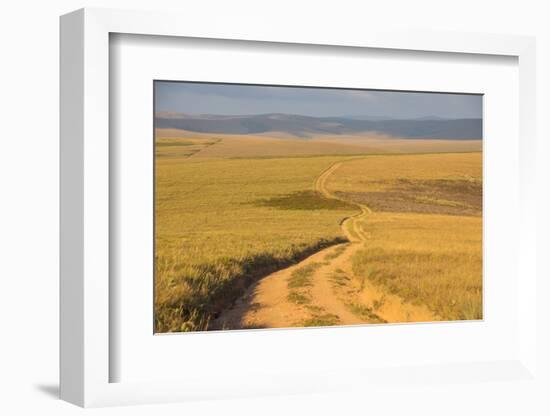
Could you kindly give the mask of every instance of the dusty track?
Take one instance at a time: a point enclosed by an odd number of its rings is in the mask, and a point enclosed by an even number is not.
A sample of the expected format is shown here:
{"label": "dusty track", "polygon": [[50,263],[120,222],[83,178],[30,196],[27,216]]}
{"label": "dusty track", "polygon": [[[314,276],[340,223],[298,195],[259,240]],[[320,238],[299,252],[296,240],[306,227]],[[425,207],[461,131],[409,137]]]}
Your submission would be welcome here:
{"label": "dusty track", "polygon": [[[363,242],[367,240],[367,236],[362,227],[362,222],[365,218],[367,214],[371,212],[367,205],[355,204],[360,208],[361,212],[353,216],[346,218],[342,223],[342,231],[350,242]],[[336,199],[348,203],[350,202],[341,199],[330,193],[326,186],[329,178],[344,162],[336,162],[324,171],[321,174],[314,182],[314,190],[318,192],[326,198],[329,199]]]}
{"label": "dusty track", "polygon": [[[405,303],[397,296],[387,293],[375,286],[364,276],[355,276],[352,267],[352,256],[369,242],[364,226],[370,211],[366,205],[356,204],[360,212],[345,219],[341,224],[342,230],[349,242],[321,250],[295,265],[271,274],[250,287],[231,309],[225,311],[212,324],[212,329],[272,328],[304,326],[345,325],[388,322],[412,322],[429,321],[438,319],[425,307]],[[314,182],[313,189],[326,198],[342,200],[330,192],[327,187],[328,180],[345,161],[334,163],[319,175]],[[295,275],[307,270],[311,272],[302,286],[292,287],[292,280]]]}

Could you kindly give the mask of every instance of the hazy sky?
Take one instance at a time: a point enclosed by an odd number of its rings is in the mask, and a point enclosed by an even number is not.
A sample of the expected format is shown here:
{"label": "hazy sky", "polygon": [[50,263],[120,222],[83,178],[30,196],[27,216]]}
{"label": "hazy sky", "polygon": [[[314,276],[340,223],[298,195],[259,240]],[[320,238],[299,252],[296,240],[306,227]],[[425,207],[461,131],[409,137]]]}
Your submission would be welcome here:
{"label": "hazy sky", "polygon": [[418,93],[360,90],[327,89],[291,87],[275,87],[244,85],[193,83],[155,81],[155,104],[157,112],[179,112],[199,114],[236,115],[274,113],[281,113],[317,116],[383,116],[395,118],[413,118],[431,116],[454,118],[482,118],[482,100],[481,95]]}

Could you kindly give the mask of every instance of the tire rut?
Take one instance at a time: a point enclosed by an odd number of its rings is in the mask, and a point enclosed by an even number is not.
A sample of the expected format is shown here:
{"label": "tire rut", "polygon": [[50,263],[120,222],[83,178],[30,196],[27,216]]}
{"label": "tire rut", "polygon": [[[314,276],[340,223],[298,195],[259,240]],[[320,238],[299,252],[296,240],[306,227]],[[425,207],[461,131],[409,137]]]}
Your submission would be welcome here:
{"label": "tire rut", "polygon": [[[389,322],[414,322],[438,320],[426,307],[405,303],[398,296],[387,293],[375,286],[365,278],[360,279],[353,273],[352,258],[355,253],[364,247],[368,240],[368,236],[363,227],[364,221],[372,212],[366,205],[354,203],[360,212],[345,219],[340,226],[349,242],[321,250],[295,265],[276,272],[262,279],[249,288],[246,292],[233,306],[212,322],[212,329],[279,328],[309,326],[344,325]],[[327,188],[327,181],[345,161],[341,161],[332,164],[317,177],[313,184],[313,189],[324,197],[350,203],[332,194]],[[311,270],[313,264],[314,270],[307,280],[307,285],[298,289],[289,287],[289,282],[297,272],[304,272],[309,266]]]}

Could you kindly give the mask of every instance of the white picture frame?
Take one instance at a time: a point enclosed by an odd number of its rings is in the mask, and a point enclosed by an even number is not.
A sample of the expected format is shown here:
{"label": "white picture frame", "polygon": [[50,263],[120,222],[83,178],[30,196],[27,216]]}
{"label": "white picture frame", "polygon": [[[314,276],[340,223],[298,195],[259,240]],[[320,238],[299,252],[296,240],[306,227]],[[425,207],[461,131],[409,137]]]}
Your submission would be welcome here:
{"label": "white picture frame", "polygon": [[[414,379],[438,383],[447,381],[480,382],[488,374],[499,374],[509,380],[537,382],[535,233],[536,229],[534,187],[535,163],[535,42],[533,38],[516,36],[458,33],[404,32],[352,29],[329,34],[321,27],[313,26],[304,32],[298,28],[281,29],[280,25],[223,23],[210,26],[199,21],[189,20],[176,14],[94,9],[83,9],[61,17],[61,340],[61,398],[82,407],[178,401],[219,397],[245,397],[259,395],[336,391],[369,384],[401,382]],[[408,369],[381,369],[332,370],[323,377],[312,373],[293,374],[284,372],[259,380],[229,382],[222,374],[216,383],[205,377],[177,381],[111,382],[110,365],[116,358],[110,349],[110,274],[109,241],[110,231],[109,191],[110,187],[109,126],[109,36],[114,33],[139,35],[274,42],[283,44],[330,45],[337,47],[374,48],[462,54],[504,55],[518,58],[519,71],[519,121],[520,209],[517,274],[521,271],[517,296],[517,317],[519,324],[517,355],[507,360],[477,362],[464,364],[444,363]]]}

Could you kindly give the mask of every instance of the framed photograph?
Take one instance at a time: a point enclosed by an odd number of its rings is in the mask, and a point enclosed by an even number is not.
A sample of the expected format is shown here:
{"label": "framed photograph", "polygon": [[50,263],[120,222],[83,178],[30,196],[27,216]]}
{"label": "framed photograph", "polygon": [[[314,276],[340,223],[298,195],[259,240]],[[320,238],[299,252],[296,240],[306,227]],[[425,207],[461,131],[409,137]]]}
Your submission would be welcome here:
{"label": "framed photograph", "polygon": [[332,326],[483,319],[482,248],[482,94],[415,92],[154,80],[155,171],[155,333]]}
{"label": "framed photograph", "polygon": [[330,34],[315,26],[306,34],[296,28],[242,26],[237,34],[230,24],[210,27],[171,14],[85,9],[61,17],[61,398],[81,406],[95,406],[372,389],[400,389],[417,382],[435,389],[446,383],[516,382],[536,384],[536,296],[534,190],[535,47],[532,38],[500,35],[370,31]]}

